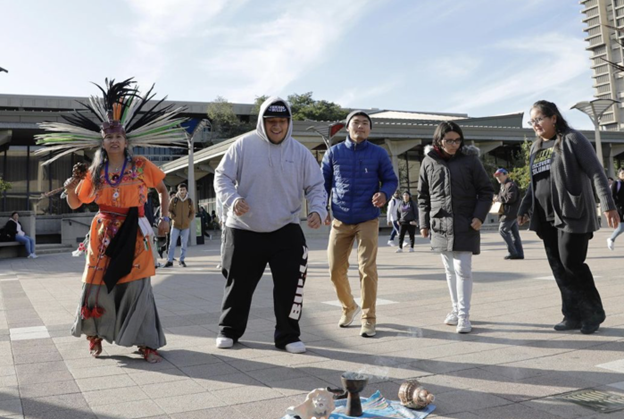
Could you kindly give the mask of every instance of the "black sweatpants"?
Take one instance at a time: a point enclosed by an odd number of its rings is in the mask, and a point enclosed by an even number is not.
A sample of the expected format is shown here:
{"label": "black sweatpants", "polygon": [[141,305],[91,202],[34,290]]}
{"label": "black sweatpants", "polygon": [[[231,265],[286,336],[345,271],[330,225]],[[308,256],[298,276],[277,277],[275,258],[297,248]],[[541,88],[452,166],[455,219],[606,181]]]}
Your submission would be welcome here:
{"label": "black sweatpants", "polygon": [[566,319],[584,324],[601,324],[605,319],[605,314],[600,296],[595,284],[593,276],[589,267],[585,262],[587,254],[589,241],[593,236],[592,232],[580,234],[568,233],[554,227],[550,224],[542,223],[539,232],[539,236],[543,240],[547,258],[560,291],[562,300],[562,313]]}
{"label": "black sweatpants", "polygon": [[415,239],[415,232],[416,226],[412,225],[408,223],[401,223],[400,225],[399,242],[399,247],[401,248],[403,247],[403,243],[405,236],[406,230],[409,234],[410,241],[412,249],[414,247]]}
{"label": "black sweatpants", "polygon": [[271,270],[274,285],[273,294],[276,323],[274,338],[275,346],[282,349],[288,344],[299,340],[300,333],[299,322],[302,310],[303,298],[303,289],[307,272],[307,249],[304,235],[298,224],[289,224],[280,229],[269,233],[260,233],[227,227],[225,246],[223,257],[223,274],[227,279],[219,324],[220,329],[219,336],[228,337],[236,341],[244,334],[247,325],[253,294],[268,263]]}

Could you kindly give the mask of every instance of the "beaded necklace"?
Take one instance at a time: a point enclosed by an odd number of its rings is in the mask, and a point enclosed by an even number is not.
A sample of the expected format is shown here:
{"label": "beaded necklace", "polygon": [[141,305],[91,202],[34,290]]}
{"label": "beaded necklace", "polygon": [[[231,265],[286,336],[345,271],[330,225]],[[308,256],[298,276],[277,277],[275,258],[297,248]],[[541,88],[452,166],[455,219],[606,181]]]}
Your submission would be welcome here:
{"label": "beaded necklace", "polygon": [[113,187],[114,187],[118,186],[121,182],[126,168],[127,162],[126,158],[125,160],[124,158],[124,163],[121,171],[116,180],[114,179],[116,175],[113,175],[113,183],[109,178],[109,161],[106,162],[105,171],[105,179],[108,184]]}

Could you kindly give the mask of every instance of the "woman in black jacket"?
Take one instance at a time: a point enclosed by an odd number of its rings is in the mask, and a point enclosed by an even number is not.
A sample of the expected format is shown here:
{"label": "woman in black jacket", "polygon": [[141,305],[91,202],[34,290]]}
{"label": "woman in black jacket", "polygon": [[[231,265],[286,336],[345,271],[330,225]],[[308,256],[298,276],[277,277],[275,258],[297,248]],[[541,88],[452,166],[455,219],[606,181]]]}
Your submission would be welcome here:
{"label": "woman in black jacket", "polygon": [[397,207],[397,217],[400,225],[399,242],[399,249],[395,252],[401,253],[406,232],[409,232],[410,244],[409,252],[414,252],[415,234],[415,230],[417,225],[418,215],[418,210],[416,205],[412,199],[411,195],[407,190],[403,194],[403,200]]}
{"label": "woman in black jacket", "polygon": [[421,165],[418,189],[418,196],[421,236],[427,238],[431,232],[431,246],[433,251],[440,253],[445,270],[452,303],[452,311],[445,317],[444,324],[455,325],[457,333],[469,333],[472,329],[469,317],[472,289],[472,255],[480,254],[480,228],[491,207],[494,193],[494,188],[479,158],[479,151],[476,147],[465,145],[461,128],[453,122],[442,122],[437,128],[433,137],[433,147],[428,147]]}
{"label": "woman in black jacket", "polygon": [[600,296],[596,288],[591,270],[585,262],[589,243],[594,231],[599,229],[594,193],[598,196],[609,227],[618,227],[619,219],[604,170],[590,142],[579,132],[570,128],[554,103],[542,100],[535,103],[531,109],[529,122],[537,137],[531,148],[530,163],[530,183],[518,213],[518,223],[522,225],[530,220],[529,229],[536,232],[543,242],[547,258],[561,294],[563,320],[553,327],[558,331],[580,329],[581,333],[590,334],[595,332],[606,317]]}
{"label": "woman in black jacket", "polygon": [[611,188],[612,195],[615,202],[620,219],[620,223],[618,227],[614,230],[613,234],[607,239],[607,245],[610,250],[614,252],[615,246],[615,241],[618,236],[624,232],[624,223],[621,222],[624,218],[624,168],[620,168],[618,171],[618,180],[612,183]]}

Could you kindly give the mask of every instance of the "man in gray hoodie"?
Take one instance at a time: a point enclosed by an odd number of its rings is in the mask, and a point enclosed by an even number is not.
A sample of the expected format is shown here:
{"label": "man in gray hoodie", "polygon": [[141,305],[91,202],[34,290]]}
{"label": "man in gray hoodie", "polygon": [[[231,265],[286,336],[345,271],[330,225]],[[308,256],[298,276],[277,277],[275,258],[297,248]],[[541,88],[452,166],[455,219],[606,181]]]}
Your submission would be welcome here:
{"label": "man in gray hoodie", "polygon": [[240,339],[246,329],[253,293],[268,263],[271,269],[274,285],[274,307],[276,322],[274,338],[275,346],[292,353],[303,353],[306,349],[300,338],[299,320],[302,312],[303,291],[307,270],[307,249],[304,235],[299,224],[304,197],[308,202],[307,224],[311,229],[319,228],[327,214],[325,206],[327,201],[323,178],[318,163],[308,149],[291,137],[293,127],[288,102],[272,96],[261,105],[256,131],[242,137],[230,147],[216,170],[214,185],[219,200],[228,208],[222,271],[227,279],[219,324],[220,331],[216,341],[217,348],[229,348]]}

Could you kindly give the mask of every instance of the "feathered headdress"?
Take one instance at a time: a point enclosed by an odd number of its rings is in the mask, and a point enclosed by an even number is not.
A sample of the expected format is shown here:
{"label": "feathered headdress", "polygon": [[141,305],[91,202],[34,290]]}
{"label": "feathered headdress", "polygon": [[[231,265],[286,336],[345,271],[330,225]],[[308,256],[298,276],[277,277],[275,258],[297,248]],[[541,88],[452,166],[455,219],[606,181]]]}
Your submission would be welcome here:
{"label": "feathered headdress", "polygon": [[50,132],[36,136],[37,144],[47,146],[36,151],[35,154],[58,152],[54,157],[44,162],[44,166],[63,156],[75,152],[100,147],[103,139],[102,133],[106,134],[118,132],[125,135],[129,146],[156,147],[184,147],[186,143],[186,130],[179,125],[186,119],[177,117],[184,107],[174,108],[174,104],[159,108],[166,97],[157,102],[148,108],[148,102],[156,96],[153,85],[145,95],[141,96],[132,78],[119,82],[105,79],[105,89],[94,83],[102,93],[102,97],[90,96],[88,104],[79,102],[98,119],[99,125],[80,111],[62,117],[68,122],[45,122],[37,124],[43,129]]}

